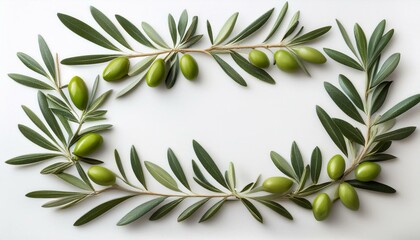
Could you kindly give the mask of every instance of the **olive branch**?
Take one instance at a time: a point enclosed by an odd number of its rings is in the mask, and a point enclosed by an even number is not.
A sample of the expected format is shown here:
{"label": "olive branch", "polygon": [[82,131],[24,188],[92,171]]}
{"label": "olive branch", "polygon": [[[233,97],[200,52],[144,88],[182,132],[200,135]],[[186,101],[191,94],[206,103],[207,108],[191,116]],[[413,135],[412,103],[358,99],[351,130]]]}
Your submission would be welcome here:
{"label": "olive branch", "polygon": [[[329,57],[342,64],[366,73],[366,87],[362,96],[348,78],[343,75],[339,75],[339,84],[342,90],[329,83],[324,83],[326,91],[339,108],[352,119],[366,128],[366,135],[346,120],[331,117],[320,107],[316,106],[316,112],[328,135],[346,157],[350,165],[345,169],[345,159],[340,155],[332,157],[328,164],[327,172],[332,180],[327,182],[319,183],[323,160],[320,148],[316,146],[311,155],[310,163],[306,165],[297,143],[293,142],[289,162],[277,152],[271,151],[270,156],[274,164],[285,176],[277,176],[265,179],[261,184],[261,176],[241,188],[237,182],[235,167],[232,161],[223,173],[209,154],[197,141],[193,141],[193,148],[199,162],[192,160],[193,181],[210,193],[196,193],[186,175],[181,164],[172,149],[168,149],[167,156],[172,174],[160,166],[148,161],[142,162],[134,146],[130,149],[130,165],[138,183],[134,183],[128,178],[119,152],[115,149],[114,156],[119,173],[115,173],[104,167],[93,166],[86,172],[80,162],[93,165],[102,164],[102,161],[74,154],[74,145],[80,144],[82,138],[91,134],[109,129],[111,125],[97,125],[82,129],[85,122],[103,120],[107,111],[99,109],[108,97],[110,90],[96,98],[96,93],[99,82],[97,78],[92,89],[86,108],[78,112],[63,90],[68,85],[61,85],[58,57],[54,58],[43,38],[39,37],[41,55],[48,72],[38,62],[28,55],[18,52],[18,57],[28,68],[41,75],[46,81],[19,74],[8,75],[15,81],[26,86],[38,89],[38,101],[44,121],[26,106],[22,108],[41,133],[23,125],[19,125],[19,129],[26,138],[52,153],[30,154],[13,158],[5,162],[15,165],[33,164],[59,157],[68,161],[54,163],[40,172],[54,175],[80,190],[76,191],[42,190],[28,193],[27,197],[53,199],[42,206],[67,208],[108,191],[123,192],[125,196],[102,203],[86,213],[75,222],[76,226],[86,224],[127,200],[135,197],[148,196],[153,198],[142,203],[127,213],[119,220],[118,225],[130,224],[151,212],[149,220],[157,220],[167,215],[188,198],[199,199],[178,215],[178,221],[183,221],[196,214],[210,202],[214,202],[201,214],[200,222],[207,221],[218,213],[227,201],[240,201],[256,220],[263,222],[263,217],[254,203],[260,204],[289,219],[293,219],[291,213],[278,202],[291,201],[302,207],[312,210],[317,221],[327,219],[332,204],[340,200],[348,209],[357,210],[359,206],[358,194],[353,187],[386,193],[395,193],[394,189],[388,185],[374,181],[380,170],[362,175],[363,163],[371,163],[394,159],[395,156],[385,153],[394,141],[406,138],[414,132],[415,127],[405,127],[393,130],[397,117],[411,109],[420,102],[420,93],[403,100],[383,113],[378,113],[384,103],[392,81],[388,79],[399,63],[400,56],[397,52],[381,63],[381,56],[392,37],[394,30],[385,31],[385,20],[378,24],[368,41],[362,28],[356,23],[354,30],[356,48],[342,24],[336,21],[347,45],[353,53],[355,58],[335,50],[323,49]],[[172,192],[166,193],[156,192],[148,189],[144,167],[155,180]],[[337,191],[332,202],[326,193],[318,193],[333,186]],[[72,165],[76,166],[78,177],[67,172]],[[312,205],[306,197],[318,194]],[[55,91],[56,95],[43,93],[48,90]],[[348,179],[354,171],[356,179]],[[92,182],[105,186],[98,188]]]}
{"label": "olive branch", "polygon": [[[286,2],[279,13],[268,35],[261,44],[241,44],[247,38],[256,34],[267,23],[274,11],[274,8],[267,11],[235,36],[230,37],[234,29],[239,13],[235,13],[229,17],[216,36],[214,36],[211,24],[207,20],[207,31],[211,46],[203,49],[190,48],[202,39],[203,34],[197,34],[198,16],[193,16],[190,25],[187,10],[183,11],[177,23],[172,15],[168,14],[168,26],[173,45],[168,44],[150,24],[142,22],[140,29],[127,19],[120,15],[115,15],[116,20],[125,32],[144,47],[154,50],[150,52],[137,52],[134,47],[129,44],[115,24],[103,13],[94,7],[90,8],[91,14],[98,25],[114,40],[122,47],[117,46],[92,27],[81,20],[59,12],[58,16],[61,22],[70,30],[85,39],[100,46],[118,53],[86,55],[67,58],[61,61],[62,64],[73,65],[104,63],[113,60],[120,58],[143,58],[123,74],[116,81],[127,75],[136,78],[116,95],[120,97],[128,93],[138,86],[146,76],[145,72],[161,54],[166,64],[164,80],[167,88],[172,88],[177,81],[180,65],[179,54],[194,53],[202,53],[212,56],[227,75],[240,85],[247,86],[245,79],[228,63],[219,56],[223,54],[229,54],[236,64],[247,73],[256,78],[270,84],[275,84],[274,78],[261,68],[251,63],[241,54],[240,50],[260,49],[272,51],[274,49],[286,49],[287,59],[294,66],[288,71],[293,71],[300,67],[308,75],[310,75],[305,65],[305,61],[313,63],[324,63],[318,59],[313,59],[313,54],[308,58],[306,52],[299,51],[301,47],[308,48],[302,45],[312,42],[329,31],[330,26],[322,27],[303,34],[303,26],[299,27],[300,11],[294,14],[281,38],[273,43],[268,43],[276,34],[286,15],[288,8],[288,3]],[[321,60],[325,60],[321,53],[314,49],[310,48],[314,55],[320,55]]]}

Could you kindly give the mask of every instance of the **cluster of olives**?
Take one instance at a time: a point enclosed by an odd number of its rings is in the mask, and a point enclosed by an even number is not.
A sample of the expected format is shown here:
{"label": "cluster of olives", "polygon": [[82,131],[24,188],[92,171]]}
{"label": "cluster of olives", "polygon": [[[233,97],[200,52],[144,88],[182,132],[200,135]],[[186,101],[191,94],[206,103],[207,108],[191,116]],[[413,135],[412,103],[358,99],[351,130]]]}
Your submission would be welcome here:
{"label": "cluster of olives", "polygon": [[[338,196],[340,200],[343,204],[347,208],[355,211],[359,209],[359,199],[356,191],[353,186],[346,182],[341,182],[338,188]],[[358,181],[367,182],[374,180],[379,174],[381,170],[381,168],[379,164],[372,162],[361,162],[356,168],[354,172],[355,173],[355,177]],[[321,193],[314,199],[313,204],[313,213],[316,220],[321,221],[326,219],[329,215],[332,204],[330,197],[325,193]],[[343,176],[345,169],[345,162],[344,158],[340,155],[334,155],[329,161],[327,167],[327,172],[329,177],[334,180],[339,180]]]}
{"label": "cluster of olives", "polygon": [[[124,56],[113,59],[106,67],[103,72],[103,79],[110,82],[119,80],[123,78],[128,74],[130,63],[128,58]],[[168,66],[168,62],[161,58],[158,58],[152,63],[147,72],[145,77],[147,85],[151,87],[156,87],[160,85],[164,80],[169,70]],[[185,78],[189,80],[194,80],[198,76],[199,70],[198,65],[196,61],[192,56],[188,54],[184,54],[181,58],[179,63],[181,71]]]}
{"label": "cluster of olives", "polygon": [[[308,62],[318,64],[322,64],[326,62],[326,58],[322,53],[315,49],[307,46],[299,46],[295,47],[290,48],[294,53],[284,49],[278,50],[274,53],[274,58],[276,66],[281,70],[287,72],[294,72],[299,68],[299,64],[295,57],[291,54],[296,54],[300,58]],[[259,68],[266,68],[270,66],[270,61],[266,54],[262,51],[254,49],[249,52],[248,58],[251,63],[255,66]]]}

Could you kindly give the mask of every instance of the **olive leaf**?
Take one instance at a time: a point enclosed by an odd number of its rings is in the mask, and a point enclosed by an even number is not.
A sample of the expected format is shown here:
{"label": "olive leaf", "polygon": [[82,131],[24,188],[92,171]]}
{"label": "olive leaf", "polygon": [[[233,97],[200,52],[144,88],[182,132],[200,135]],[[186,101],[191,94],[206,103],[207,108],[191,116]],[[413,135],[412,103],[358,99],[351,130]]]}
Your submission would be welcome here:
{"label": "olive leaf", "polygon": [[90,26],[83,22],[71,16],[65,14],[59,13],[57,15],[59,19],[67,28],[81,37],[84,38],[89,41],[98,45],[111,50],[119,51],[121,50],[114,45],[107,39],[97,31]]}
{"label": "olive leaf", "polygon": [[371,114],[375,113],[378,109],[379,110],[385,101],[388,93],[388,91],[392,83],[393,82],[388,81],[387,82],[383,82],[378,85],[373,92],[372,95]]}
{"label": "olive leaf", "polygon": [[273,26],[265,40],[262,42],[267,42],[276,32],[281,24],[287,12],[288,8],[288,2],[286,2],[283,6],[279,13],[279,14]]}
{"label": "olive leaf", "polygon": [[389,141],[400,140],[404,139],[408,137],[415,131],[416,127],[404,127],[406,128],[401,128],[390,132],[384,133],[380,135],[375,137],[375,141],[379,142],[384,141]]}
{"label": "olive leaf", "polygon": [[110,61],[118,57],[123,56],[120,54],[98,54],[94,55],[87,55],[72,57],[61,60],[61,64],[68,65],[86,65],[91,64],[102,63]]}
{"label": "olive leaf", "polygon": [[197,27],[198,21],[198,17],[196,16],[195,15],[192,19],[192,21],[188,29],[185,34],[181,39],[181,43],[185,43],[186,42],[195,34]]}
{"label": "olive leaf", "polygon": [[44,133],[55,143],[57,143],[54,138],[53,136],[46,126],[42,121],[32,110],[25,106],[22,106],[22,108],[31,121]]}
{"label": "olive leaf", "polygon": [[[322,183],[308,186],[309,187],[305,188],[299,192],[299,195],[302,196],[307,196],[312,194],[315,193],[319,192],[319,191],[324,189],[330,186],[332,182],[326,182]],[[306,203],[305,206],[309,207]]]}
{"label": "olive leaf", "polygon": [[420,94],[416,94],[400,102],[384,113],[375,124],[379,124],[395,118],[404,113],[415,106],[420,102]]}
{"label": "olive leaf", "polygon": [[40,52],[43,60],[53,80],[56,80],[56,68],[54,59],[48,46],[44,39],[41,35],[38,35],[38,40]]}
{"label": "olive leaf", "polygon": [[59,149],[52,143],[38,133],[32,129],[24,125],[20,124],[19,123],[18,127],[21,133],[29,140],[35,144],[45,149],[59,152]]}
{"label": "olive leaf", "polygon": [[336,19],[336,22],[344,39],[346,44],[353,53],[356,57],[357,55],[357,54],[355,49],[351,41],[347,32],[344,27],[338,19]]}
{"label": "olive leaf", "polygon": [[226,74],[230,77],[236,82],[242,86],[247,86],[247,84],[240,74],[235,70],[227,63],[221,58],[217,55],[216,54],[212,54],[213,57]]}
{"label": "olive leaf", "polygon": [[147,73],[148,72],[144,72],[138,76],[137,77],[137,78],[121,90],[116,94],[116,98],[119,98],[124,96],[130,93],[131,92],[143,82]]}
{"label": "olive leaf", "polygon": [[200,208],[211,198],[205,198],[195,203],[183,211],[179,216],[177,220],[179,222],[183,221],[190,217],[191,216]]}
{"label": "olive leaf", "polygon": [[162,38],[156,31],[152,26],[145,22],[142,22],[142,27],[145,32],[150,39],[155,43],[160,46],[164,48],[169,48],[169,47]]}
{"label": "olive leaf", "polygon": [[48,84],[42,81],[25,75],[13,73],[7,75],[9,76],[9,77],[18,83],[26,86],[29,87],[42,90],[54,90],[54,88]]}
{"label": "olive leaf", "polygon": [[89,195],[73,195],[75,196],[71,196],[65,197],[50,201],[42,205],[42,207],[46,208],[59,207],[65,208],[70,206],[86,198]]}
{"label": "olive leaf", "polygon": [[365,144],[365,140],[363,136],[363,135],[359,129],[353,126],[349,123],[341,119],[335,118],[333,118],[334,123],[335,123],[340,130],[343,135],[349,140],[359,144],[363,146]]}
{"label": "olive leaf", "polygon": [[157,210],[150,216],[149,220],[154,221],[160,219],[165,216],[169,213],[181,203],[185,198],[178,198],[164,205]]}
{"label": "olive leaf", "polygon": [[138,42],[143,45],[151,48],[156,49],[156,48],[144,35],[135,25],[121,15],[115,15],[115,17],[119,23],[130,36]]}
{"label": "olive leaf", "polygon": [[312,182],[316,184],[317,183],[319,179],[322,166],[322,155],[320,149],[317,147],[316,146],[312,153],[311,158],[311,163],[310,167],[311,171],[311,178]]}
{"label": "olive leaf", "polygon": [[349,67],[353,68],[357,70],[364,71],[363,67],[356,61],[347,55],[345,54],[332,49],[326,48],[324,48],[324,51],[329,57],[338,62]]}
{"label": "olive leaf", "polygon": [[299,180],[299,178],[294,171],[291,166],[282,156],[277,153],[273,151],[271,151],[270,154],[270,156],[274,164],[281,172],[290,177],[296,180],[297,183]]}
{"label": "olive leaf", "polygon": [[38,191],[34,191],[26,194],[25,196],[31,198],[58,198],[77,195],[81,195],[84,193],[74,192],[65,191],[47,190],[40,190]]}
{"label": "olive leaf", "polygon": [[147,189],[146,183],[144,175],[143,170],[140,159],[136,150],[134,146],[132,146],[130,152],[130,160],[133,171],[135,175],[138,180],[143,186],[147,191]]}
{"label": "olive leaf", "polygon": [[172,88],[175,84],[178,76],[180,63],[179,62],[179,58],[177,53],[174,57],[173,61],[166,78],[165,80],[165,84],[167,88],[168,89]]}
{"label": "olive leaf", "polygon": [[301,178],[304,170],[304,165],[302,156],[300,151],[296,143],[297,142],[293,142],[291,150],[291,161],[294,171],[299,179]]}
{"label": "olive leaf", "polygon": [[195,182],[196,182],[201,186],[210,191],[216,192],[220,192],[221,193],[222,191],[211,184],[204,176],[199,167],[193,159],[192,161],[192,165],[194,173],[196,177],[193,178]]}
{"label": "olive leaf", "polygon": [[368,48],[368,59],[371,59],[373,53],[376,48],[377,45],[381,39],[383,35],[386,23],[385,19],[384,21],[383,19],[376,27],[371,36],[369,41]]}
{"label": "olive leaf", "polygon": [[334,122],[331,118],[321,107],[317,106],[316,107],[316,111],[319,119],[330,137],[340,150],[347,156],[347,149],[345,141],[341,132],[337,125]]}
{"label": "olive leaf", "polygon": [[307,43],[307,42],[315,40],[317,38],[322,36],[328,32],[331,28],[331,26],[324,26],[326,27],[322,27],[309,32],[298,37],[293,38],[290,42],[290,44],[294,45],[298,45]]}
{"label": "olive leaf", "polygon": [[230,190],[233,192],[235,191],[236,185],[236,175],[234,165],[231,161],[229,164],[228,172],[227,170],[225,176],[227,177],[225,177],[227,185],[228,185]]}
{"label": "olive leaf", "polygon": [[129,224],[135,221],[143,216],[157,206],[164,201],[167,197],[159,197],[141,204],[132,210],[128,213],[122,218],[121,218],[117,224],[119,226],[121,226]]}
{"label": "olive leaf", "polygon": [[237,64],[244,70],[251,75],[257,78],[258,79],[271,84],[275,84],[275,81],[267,72],[260,68],[256,67],[253,65],[245,58],[238,53],[234,51],[231,51],[230,55]]}
{"label": "olive leaf", "polygon": [[396,54],[391,55],[383,64],[380,70],[379,71],[375,76],[372,83],[372,87],[376,86],[389,76],[396,68],[397,67],[400,60],[400,54],[398,53],[394,53]]}
{"label": "olive leaf", "polygon": [[208,220],[213,217],[216,213],[220,211],[221,208],[227,200],[225,199],[227,198],[223,198],[223,199],[219,201],[206,211],[204,215],[201,217],[199,221],[200,223]]}
{"label": "olive leaf", "polygon": [[53,153],[36,153],[32,154],[29,154],[23,155],[16,157],[10,159],[6,161],[7,164],[16,165],[21,165],[32,164],[40,162],[54,158],[59,156],[63,156],[61,154]]}
{"label": "olive leaf", "polygon": [[374,52],[373,53],[371,59],[370,57],[370,62],[368,62],[368,69],[370,69],[376,61],[382,52],[388,44],[391,39],[395,30],[392,29],[387,32],[387,33],[383,35],[381,39],[378,43]]}
{"label": "olive leaf", "polygon": [[170,13],[168,16],[168,23],[169,31],[171,35],[172,40],[174,45],[176,45],[177,41],[177,33],[176,24],[174,19],[172,15]]}
{"label": "olive leaf", "polygon": [[168,161],[171,168],[171,169],[179,181],[189,190],[191,190],[190,186],[184,172],[180,163],[173,151],[169,148],[167,152]]}
{"label": "olive leaf", "polygon": [[361,110],[364,111],[364,105],[362,100],[359,94],[354,86],[350,80],[345,76],[341,74],[339,76],[339,83],[344,92],[349,98],[353,103],[353,104]]}
{"label": "olive leaf", "polygon": [[178,24],[178,32],[181,38],[183,37],[186,30],[186,28],[188,24],[188,14],[186,10],[183,10],[183,11],[179,19]]}
{"label": "olive leaf", "polygon": [[211,44],[214,45],[213,33],[211,25],[209,21],[207,20],[206,22],[207,30],[209,38]]}
{"label": "olive leaf", "polygon": [[46,77],[47,78],[49,78],[49,76],[40,64],[34,59],[30,56],[24,53],[18,51],[17,56],[21,61],[24,65],[33,71],[42,75]]}
{"label": "olive leaf", "polygon": [[127,179],[125,171],[121,161],[121,158],[118,151],[115,148],[114,152],[114,156],[117,167],[120,173],[124,180],[128,182],[128,179]]}
{"label": "olive leaf", "polygon": [[307,199],[298,197],[294,197],[290,198],[290,200],[299,206],[300,206],[306,209],[312,209],[312,205]]}
{"label": "olive leaf", "polygon": [[376,154],[370,155],[362,159],[364,161],[376,162],[379,161],[385,161],[389,160],[394,159],[397,157],[395,156],[390,154],[378,153]]}
{"label": "olive leaf", "polygon": [[221,43],[228,38],[233,30],[236,23],[237,18],[239,14],[240,13],[236,12],[227,20],[219,32],[214,41],[214,45],[217,45]]}
{"label": "olive leaf", "polygon": [[144,162],[146,168],[153,177],[160,183],[171,190],[181,192],[181,190],[179,189],[177,184],[173,177],[169,175],[169,173],[159,166],[153,163],[146,161]]}
{"label": "olive leaf", "polygon": [[347,180],[346,182],[350,184],[354,187],[358,188],[363,189],[380,192],[385,193],[395,193],[396,191],[396,190],[389,186],[375,181],[365,182],[361,182],[357,180]]}
{"label": "olive leaf", "polygon": [[263,223],[263,218],[261,214],[257,208],[248,200],[244,198],[242,198],[240,199],[243,204],[255,219],[261,223]]}
{"label": "olive leaf", "polygon": [[299,23],[300,11],[297,11],[293,16],[290,21],[286,31],[283,37],[282,36],[282,41],[292,34],[297,27]]}
{"label": "olive leaf", "polygon": [[293,216],[288,212],[286,208],[283,207],[283,206],[276,202],[268,200],[258,200],[258,202],[259,202],[266,206],[275,212],[289,219],[289,220],[293,220]]}
{"label": "olive leaf", "polygon": [[64,145],[66,141],[60,126],[59,125],[55,117],[49,108],[46,96],[42,92],[38,92],[38,103],[40,107],[43,116],[49,126],[56,136],[60,139]]}
{"label": "olive leaf", "polygon": [[356,23],[354,27],[354,33],[356,41],[357,48],[360,56],[364,65],[366,65],[367,59],[367,41],[366,36],[362,28]]}
{"label": "olive leaf", "polygon": [[53,164],[52,164],[48,166],[41,170],[40,174],[58,174],[69,168],[74,165],[70,162],[58,162]]}

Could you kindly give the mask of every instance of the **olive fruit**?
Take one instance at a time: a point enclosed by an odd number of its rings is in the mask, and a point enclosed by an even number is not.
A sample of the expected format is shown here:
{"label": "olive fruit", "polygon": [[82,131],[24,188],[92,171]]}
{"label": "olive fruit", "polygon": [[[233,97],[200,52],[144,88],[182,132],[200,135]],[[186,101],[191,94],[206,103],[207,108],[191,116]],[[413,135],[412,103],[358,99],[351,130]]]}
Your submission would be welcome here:
{"label": "olive fruit", "polygon": [[317,64],[321,64],[325,63],[327,59],[325,57],[321,52],[314,48],[305,46],[300,46],[302,47],[297,47],[293,48],[293,49],[299,57],[308,62]]}
{"label": "olive fruit", "polygon": [[372,162],[363,162],[356,167],[355,172],[355,176],[357,180],[364,182],[366,182],[374,180],[380,173],[381,172],[381,168],[379,164]]}
{"label": "olive fruit", "polygon": [[116,178],[115,174],[110,170],[104,167],[100,166],[93,166],[89,168],[87,173],[90,179],[94,182],[99,185],[105,186],[109,186],[115,184]]}
{"label": "olive fruit", "polygon": [[180,62],[180,67],[181,71],[185,78],[186,78],[189,80],[193,80],[198,76],[199,70],[198,65],[194,58],[190,55],[189,54],[185,54],[181,57]]}
{"label": "olive fruit", "polygon": [[71,99],[73,103],[77,108],[81,110],[85,110],[88,102],[88,90],[86,85],[84,81],[78,76],[74,76],[70,81],[67,88]]}
{"label": "olive fruit", "polygon": [[254,49],[250,51],[248,57],[249,61],[255,66],[261,68],[265,68],[269,67],[270,63],[270,62],[266,54],[263,52],[259,50]]}
{"label": "olive fruit", "polygon": [[345,182],[341,183],[338,190],[338,194],[340,199],[344,206],[345,206],[350,209],[355,211],[359,209],[359,200],[358,195],[355,189],[348,183]]}
{"label": "olive fruit", "polygon": [[159,58],[151,65],[146,75],[146,82],[148,86],[153,87],[157,87],[163,80],[165,76],[165,63],[163,59]]}
{"label": "olive fruit", "polygon": [[320,221],[325,220],[328,216],[329,215],[332,203],[330,198],[328,194],[324,193],[320,193],[322,194],[318,194],[314,200],[312,206],[313,214],[316,220]]}
{"label": "olive fruit", "polygon": [[270,192],[273,193],[284,193],[288,191],[291,187],[293,185],[293,181],[291,179],[284,177],[270,177],[263,182],[263,187],[264,191]]}
{"label": "olive fruit", "polygon": [[296,60],[291,54],[291,53],[285,50],[279,50],[275,52],[274,56],[276,63],[277,67],[282,70],[286,72],[292,72],[297,70],[299,66],[297,61]]}
{"label": "olive fruit", "polygon": [[129,70],[129,67],[130,63],[128,58],[121,56],[123,57],[118,57],[109,62],[109,63],[106,67],[103,72],[103,79],[107,81],[116,81],[121,79],[126,76]]}
{"label": "olive fruit", "polygon": [[74,154],[78,156],[85,156],[90,154],[94,152],[102,145],[103,141],[103,140],[102,136],[96,133],[90,133],[83,135],[77,142],[73,151]]}
{"label": "olive fruit", "polygon": [[338,155],[334,155],[329,161],[327,167],[327,171],[328,175],[331,179],[336,180],[340,178],[343,174],[345,169],[345,161],[343,157],[341,155],[337,154]]}

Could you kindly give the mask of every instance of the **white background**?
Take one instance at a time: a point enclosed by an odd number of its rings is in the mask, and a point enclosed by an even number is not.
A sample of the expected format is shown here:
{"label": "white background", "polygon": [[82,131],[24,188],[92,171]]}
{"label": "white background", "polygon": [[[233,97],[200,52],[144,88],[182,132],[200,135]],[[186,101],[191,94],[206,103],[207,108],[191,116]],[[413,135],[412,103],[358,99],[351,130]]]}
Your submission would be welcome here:
{"label": "white background", "polygon": [[[339,72],[345,74],[362,88],[364,79],[362,75],[332,61],[322,66],[308,66],[313,76],[309,78],[301,74],[285,74],[272,67],[270,72],[278,82],[273,86],[259,81],[245,74],[249,87],[244,89],[229,79],[212,59],[203,55],[194,55],[200,66],[200,75],[196,82],[190,82],[181,77],[172,90],[161,87],[152,90],[143,84],[132,94],[122,99],[112,99],[107,104],[109,122],[114,124],[114,130],[104,133],[105,143],[97,157],[105,161],[109,168],[116,170],[113,160],[113,149],[118,147],[128,172],[129,149],[132,144],[136,146],[142,159],[158,163],[167,169],[166,150],[169,146],[174,150],[190,178],[192,174],[190,163],[195,156],[192,149],[191,139],[197,139],[211,154],[221,168],[226,169],[229,161],[235,162],[240,186],[251,182],[260,172],[265,177],[280,174],[269,159],[269,150],[275,150],[288,158],[291,141],[296,140],[307,163],[314,146],[320,146],[324,157],[322,180],[327,180],[325,171],[326,159],[339,152],[323,129],[315,113],[315,104],[320,105],[334,116],[345,117],[329,98],[323,88],[323,82],[328,81],[336,85]],[[359,190],[361,205],[359,212],[351,212],[339,203],[334,205],[330,218],[323,222],[314,221],[311,212],[290,203],[283,203],[296,219],[290,222],[259,205],[265,220],[264,225],[256,222],[240,204],[226,204],[217,217],[204,224],[197,224],[198,215],[182,223],[176,223],[177,214],[188,205],[185,201],[177,210],[161,221],[151,222],[144,219],[125,227],[118,227],[114,224],[127,212],[144,200],[138,198],[128,201],[94,222],[78,228],[72,226],[73,222],[91,208],[115,196],[109,193],[66,210],[44,209],[40,207],[45,201],[29,199],[24,196],[27,192],[43,189],[75,190],[52,177],[37,174],[48,163],[27,167],[16,167],[1,163],[0,172],[1,201],[0,208],[0,239],[182,239],[279,239],[420,239],[419,175],[420,163],[418,158],[419,134],[415,133],[410,139],[394,143],[389,152],[400,158],[382,164],[383,170],[379,179],[399,190],[394,196]],[[32,126],[19,106],[25,105],[39,112],[36,99],[36,91],[22,86],[9,79],[6,74],[12,72],[31,74],[17,59],[16,52],[23,51],[41,61],[37,45],[37,34],[43,35],[53,52],[58,52],[61,58],[94,53],[108,53],[104,49],[80,38],[63,26],[56,17],[57,12],[67,13],[85,21],[99,29],[89,12],[89,6],[94,5],[108,15],[121,14],[139,25],[141,21],[146,21],[155,27],[170,42],[167,26],[167,14],[172,13],[176,19],[186,7],[191,15],[199,15],[198,33],[206,33],[205,20],[209,18],[215,33],[233,12],[240,12],[234,34],[272,7],[276,7],[273,17],[264,29],[246,43],[258,43],[264,39],[284,1],[246,1],[242,0],[220,1],[82,1],[11,1],[1,0],[0,5],[0,79],[0,107],[1,111],[0,140],[2,161],[21,154],[43,151],[22,137],[17,128],[17,122]],[[419,45],[420,1],[345,1],[323,0],[319,1],[290,1],[287,21],[296,10],[301,10],[301,22],[307,30],[327,25],[334,25],[329,35],[311,45],[318,48],[327,47],[348,52],[335,23],[336,18],[340,19],[350,33],[356,20],[369,34],[380,20],[387,19],[387,29],[395,28],[396,34],[385,54],[400,52],[402,56],[399,68],[392,76],[393,84],[384,108],[388,108],[397,102],[420,91]],[[61,67],[64,82],[74,75],[80,75],[91,85],[95,76],[103,70],[104,64],[86,67]],[[420,119],[420,109],[418,107],[399,119],[398,126],[416,125]],[[100,90],[121,89],[129,81],[113,84],[101,81]],[[151,188],[166,191],[148,175],[147,179]],[[208,47],[208,38],[204,37],[198,47]],[[145,50],[128,37],[137,49]],[[197,185],[193,184],[194,190],[202,191]]]}

